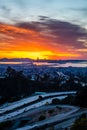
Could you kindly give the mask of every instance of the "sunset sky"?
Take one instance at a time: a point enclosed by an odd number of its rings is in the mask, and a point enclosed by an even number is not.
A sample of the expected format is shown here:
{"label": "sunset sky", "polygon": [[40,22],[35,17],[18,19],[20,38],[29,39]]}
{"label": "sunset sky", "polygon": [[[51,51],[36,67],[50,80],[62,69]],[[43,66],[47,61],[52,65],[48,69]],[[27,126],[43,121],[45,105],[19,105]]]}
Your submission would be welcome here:
{"label": "sunset sky", "polygon": [[27,58],[38,59],[36,58],[45,59],[87,59],[87,0],[0,0],[0,58]]}

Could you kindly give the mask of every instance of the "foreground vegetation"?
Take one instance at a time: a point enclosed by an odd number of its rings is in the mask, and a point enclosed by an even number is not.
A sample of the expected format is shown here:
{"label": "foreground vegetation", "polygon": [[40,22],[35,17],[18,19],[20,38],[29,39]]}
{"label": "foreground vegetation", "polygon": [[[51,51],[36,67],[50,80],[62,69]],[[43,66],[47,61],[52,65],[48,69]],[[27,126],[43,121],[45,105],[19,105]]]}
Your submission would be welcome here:
{"label": "foreground vegetation", "polygon": [[52,101],[52,104],[66,104],[75,105],[80,107],[84,107],[87,108],[87,87],[83,88],[82,90],[78,91],[76,95],[74,96],[69,95],[69,96],[64,99],[60,100],[56,98],[55,97]]}
{"label": "foreground vegetation", "polygon": [[82,116],[77,119],[76,120],[72,127],[71,126],[70,130],[87,130],[87,119],[86,114],[83,114]]}
{"label": "foreground vegetation", "polygon": [[[43,79],[42,77],[39,81],[39,76],[38,74],[37,79],[33,80],[30,80],[32,79],[28,76],[25,76],[23,73],[23,71],[17,71],[14,69],[10,67],[8,67],[5,73],[5,77],[4,78],[0,78],[0,104],[2,104],[6,102],[12,102],[18,100],[22,99],[20,98],[26,97],[31,95],[37,91],[50,92],[66,91],[70,91],[74,90],[78,91],[76,100],[75,101],[76,104],[82,106],[87,106],[86,102],[85,102],[87,95],[87,90],[84,91],[84,90],[87,86],[86,84],[83,90],[83,88],[81,84],[82,81],[86,82],[87,81],[87,77],[86,75],[82,75],[82,78],[80,74],[79,75],[78,81],[80,82],[76,83],[74,82],[75,78],[75,77],[72,76],[74,75],[68,75],[70,76],[69,80],[66,81],[65,84],[61,84],[63,80],[60,75],[60,77],[54,77],[54,78],[50,80],[49,76],[48,74],[44,74]],[[84,102],[82,101],[81,100],[81,99],[83,95]],[[64,99],[67,101],[63,101],[67,103],[68,103],[67,99]],[[85,94],[82,93],[86,92],[85,93]],[[71,99],[70,102],[72,102]],[[81,81],[79,80],[82,79]],[[81,93],[80,91],[81,89]],[[85,92],[82,92],[83,91]]]}
{"label": "foreground vegetation", "polygon": [[[49,78],[49,76],[45,74],[44,73],[44,77],[39,81],[38,79],[34,80],[31,80],[30,77],[25,76],[23,73],[23,71],[17,71],[14,69],[10,67],[8,67],[5,73],[5,77],[0,79],[0,104],[2,104],[8,102],[13,102],[22,98],[32,95],[34,92],[39,91],[49,92],[66,91],[70,91],[74,90],[77,91],[76,95],[70,95],[64,99],[60,100],[55,98],[55,99],[52,100],[52,104],[67,104],[74,105],[87,108],[87,83],[83,88],[80,82],[81,76],[80,74],[80,77],[79,82],[77,84],[73,81],[75,80],[73,76],[70,77],[69,80],[66,81],[66,83],[60,86],[60,84],[62,80],[59,76],[59,78],[55,78],[52,80],[48,80]],[[75,121],[74,125],[72,126],[70,130],[83,130],[81,129],[87,130],[87,120],[86,116],[83,116],[81,117]],[[8,121],[6,122],[0,123],[0,130],[9,130],[12,125],[13,127],[13,123],[12,121]],[[41,115],[38,120],[40,121],[45,119],[46,118],[45,115]],[[82,76],[82,81],[86,82],[86,77],[84,76]],[[55,111],[50,109],[48,113],[51,114]],[[42,98],[43,97],[39,96],[39,100],[42,100]],[[25,121],[23,121],[22,124],[27,122]],[[60,110],[62,109],[60,108],[59,108]]]}

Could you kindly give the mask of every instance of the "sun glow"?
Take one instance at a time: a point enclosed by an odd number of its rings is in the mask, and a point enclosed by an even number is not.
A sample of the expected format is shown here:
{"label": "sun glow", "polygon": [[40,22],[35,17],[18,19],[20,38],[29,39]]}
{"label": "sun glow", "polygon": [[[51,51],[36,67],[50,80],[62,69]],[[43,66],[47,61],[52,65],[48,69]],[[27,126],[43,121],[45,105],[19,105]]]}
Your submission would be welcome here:
{"label": "sun glow", "polygon": [[[50,55],[54,54],[50,51],[34,52],[26,51],[10,51],[12,52],[7,53],[9,52],[5,53],[7,52],[3,53],[4,54],[0,56],[5,57],[6,57],[6,56],[10,58],[21,58],[19,57],[24,58],[38,59],[36,58],[43,59],[49,59],[49,55]],[[0,51],[0,53],[1,53],[1,52]]]}
{"label": "sun glow", "polygon": [[3,54],[0,50],[1,57],[15,58],[25,58],[38,59],[36,58],[41,59],[61,59],[59,58],[63,59],[67,58],[70,57],[68,58],[73,57],[79,57],[79,55],[78,54],[74,54],[62,53],[58,53],[50,51],[40,51],[36,52],[24,51],[8,51],[10,52],[6,51],[8,52],[3,52]]}
{"label": "sun glow", "polygon": [[[0,24],[0,58],[6,57],[7,58],[21,58],[42,59],[55,59],[53,60],[60,59],[69,59],[78,58],[80,57],[80,53],[79,53],[75,50],[72,48],[71,50],[67,49],[70,47],[66,46],[64,47],[60,45],[61,44],[57,41],[56,43],[52,38],[49,39],[45,36],[50,36],[50,34],[42,31],[41,33],[37,30],[33,30],[28,29],[20,28],[16,26],[5,24]],[[85,50],[82,51],[86,52]],[[45,33],[45,35],[42,34]],[[82,42],[84,41],[79,41]],[[85,45],[86,47],[86,42]]]}

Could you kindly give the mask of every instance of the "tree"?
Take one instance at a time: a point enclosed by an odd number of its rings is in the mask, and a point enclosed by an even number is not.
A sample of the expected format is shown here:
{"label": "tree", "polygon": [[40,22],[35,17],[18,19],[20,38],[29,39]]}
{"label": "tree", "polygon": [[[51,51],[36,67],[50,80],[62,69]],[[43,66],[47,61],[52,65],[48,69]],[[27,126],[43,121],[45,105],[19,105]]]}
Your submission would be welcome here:
{"label": "tree", "polygon": [[70,130],[87,130],[87,119],[85,114],[83,114],[80,118],[76,119],[74,124],[73,125]]}
{"label": "tree", "polygon": [[16,74],[16,70],[12,68],[9,66],[6,71],[5,74],[6,79],[7,78],[11,78],[15,76]]}
{"label": "tree", "polygon": [[41,115],[39,118],[39,121],[41,121],[45,119],[46,119],[45,115]]}
{"label": "tree", "polygon": [[77,105],[81,107],[87,107],[87,85],[86,87],[82,89],[82,90],[77,93],[75,100],[75,105]]}
{"label": "tree", "polygon": [[43,98],[40,94],[38,98],[40,100],[42,100]]}
{"label": "tree", "polygon": [[8,78],[24,78],[26,76],[23,75],[23,71],[17,71],[9,66],[6,71],[5,73],[5,77]]}
{"label": "tree", "polygon": [[52,101],[52,104],[59,104],[60,102],[60,100],[56,98],[55,97]]}

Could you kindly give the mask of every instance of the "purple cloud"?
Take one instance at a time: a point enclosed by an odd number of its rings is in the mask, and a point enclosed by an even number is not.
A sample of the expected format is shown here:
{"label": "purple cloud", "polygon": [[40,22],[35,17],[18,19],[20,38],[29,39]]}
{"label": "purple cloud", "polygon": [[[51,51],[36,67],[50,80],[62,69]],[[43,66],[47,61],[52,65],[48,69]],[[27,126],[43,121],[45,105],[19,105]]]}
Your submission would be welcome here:
{"label": "purple cloud", "polygon": [[21,28],[30,29],[28,30],[33,30],[40,33],[40,36],[44,38],[44,39],[48,39],[46,40],[50,42],[48,43],[55,43],[56,45],[59,44],[65,46],[63,45],[67,46],[70,46],[77,49],[83,48],[83,49],[87,47],[85,45],[84,47],[84,42],[79,42],[81,41],[77,39],[86,39],[87,37],[87,30],[78,25],[73,24],[68,22],[60,21],[55,19],[51,19],[47,17],[43,16],[38,17],[40,18],[40,21],[36,22],[32,21],[34,22],[21,22],[16,24],[17,27]]}

